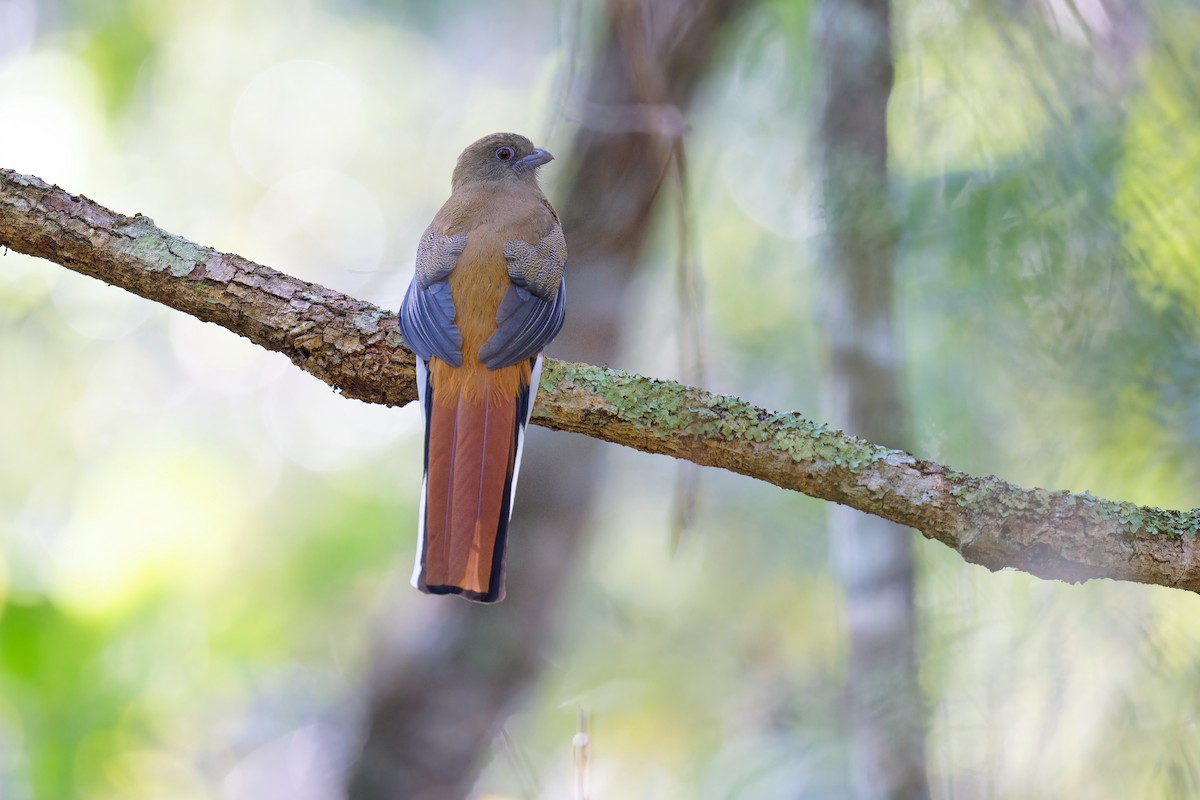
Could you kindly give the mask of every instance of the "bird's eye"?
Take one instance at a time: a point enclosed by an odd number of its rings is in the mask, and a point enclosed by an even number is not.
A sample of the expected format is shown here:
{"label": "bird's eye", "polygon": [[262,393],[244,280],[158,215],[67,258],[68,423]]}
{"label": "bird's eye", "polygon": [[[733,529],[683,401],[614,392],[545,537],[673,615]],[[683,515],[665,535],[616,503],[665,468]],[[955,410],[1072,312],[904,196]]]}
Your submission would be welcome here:
{"label": "bird's eye", "polygon": [[510,147],[506,146],[501,146],[495,152],[496,158],[502,161],[507,161],[513,158],[515,154],[514,150]]}

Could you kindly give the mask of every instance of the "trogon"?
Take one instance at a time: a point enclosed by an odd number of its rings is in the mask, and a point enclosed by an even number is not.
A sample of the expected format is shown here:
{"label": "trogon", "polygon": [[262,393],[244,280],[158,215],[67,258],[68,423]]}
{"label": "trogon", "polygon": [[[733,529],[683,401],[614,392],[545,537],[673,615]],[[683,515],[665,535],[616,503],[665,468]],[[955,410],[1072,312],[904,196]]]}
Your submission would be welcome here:
{"label": "trogon", "polygon": [[566,245],[559,219],[537,182],[537,169],[554,157],[521,135],[497,132],[473,143],[462,152],[452,175],[452,192],[420,239],[414,275],[398,315],[403,338],[417,357],[417,384],[425,421],[425,461],[413,585],[429,594],[456,594],[480,602],[496,602],[504,597],[505,549],[524,435],[535,399],[544,347],[557,335],[564,321]]}

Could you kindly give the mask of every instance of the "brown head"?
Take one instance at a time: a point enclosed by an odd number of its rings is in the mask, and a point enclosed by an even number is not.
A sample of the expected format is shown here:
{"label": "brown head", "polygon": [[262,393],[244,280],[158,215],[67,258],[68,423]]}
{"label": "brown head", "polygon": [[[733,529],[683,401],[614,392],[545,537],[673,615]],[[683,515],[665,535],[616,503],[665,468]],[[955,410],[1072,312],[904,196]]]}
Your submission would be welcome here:
{"label": "brown head", "polygon": [[480,181],[486,182],[511,180],[526,181],[536,185],[536,169],[554,158],[548,151],[535,147],[528,138],[514,133],[494,133],[480,139],[466,148],[459,157],[452,179],[452,190],[457,190],[465,184]]}

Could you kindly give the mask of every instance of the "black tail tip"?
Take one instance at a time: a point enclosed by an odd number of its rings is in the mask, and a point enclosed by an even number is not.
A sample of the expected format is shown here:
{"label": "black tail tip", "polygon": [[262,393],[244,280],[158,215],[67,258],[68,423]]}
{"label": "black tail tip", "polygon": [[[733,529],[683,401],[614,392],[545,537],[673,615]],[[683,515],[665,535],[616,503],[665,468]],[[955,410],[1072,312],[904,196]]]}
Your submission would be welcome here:
{"label": "black tail tip", "polygon": [[493,585],[486,593],[450,584],[422,584],[417,587],[424,593],[436,595],[456,595],[468,600],[484,604],[491,604],[499,602],[504,599],[505,594],[503,585]]}

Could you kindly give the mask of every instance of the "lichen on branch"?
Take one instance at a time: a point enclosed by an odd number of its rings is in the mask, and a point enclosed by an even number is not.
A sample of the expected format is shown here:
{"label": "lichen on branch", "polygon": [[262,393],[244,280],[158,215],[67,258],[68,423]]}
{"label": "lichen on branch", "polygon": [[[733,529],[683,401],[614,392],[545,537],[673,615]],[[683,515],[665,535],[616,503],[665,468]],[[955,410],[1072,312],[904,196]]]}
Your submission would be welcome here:
{"label": "lichen on branch", "polygon": [[[1196,558],[1200,512],[1157,509],[1080,494],[1017,487],[993,476],[973,476],[853,437],[789,412],[767,411],[730,396],[596,366],[550,360],[544,368],[534,423],[724,469],[893,520],[957,550],[965,560],[993,569],[1014,568],[1045,578],[1073,581],[1110,578],[1200,591],[1200,558]],[[0,168],[0,247],[45,259],[230,330],[267,349],[284,353],[298,366],[352,399],[399,406],[416,398],[412,354],[403,345],[394,312],[161,230],[146,215],[125,216],[33,177]]]}

